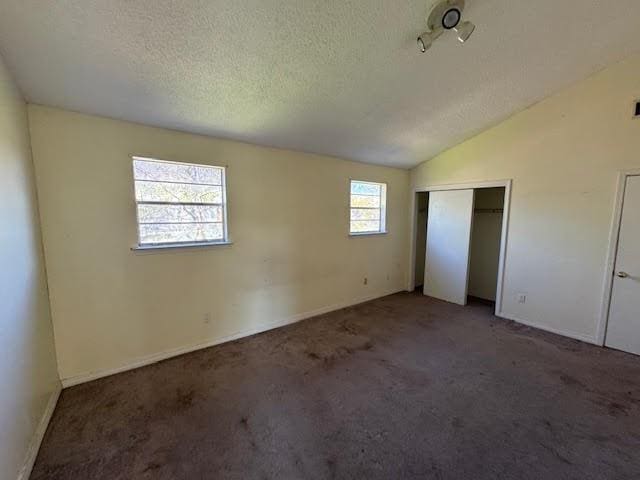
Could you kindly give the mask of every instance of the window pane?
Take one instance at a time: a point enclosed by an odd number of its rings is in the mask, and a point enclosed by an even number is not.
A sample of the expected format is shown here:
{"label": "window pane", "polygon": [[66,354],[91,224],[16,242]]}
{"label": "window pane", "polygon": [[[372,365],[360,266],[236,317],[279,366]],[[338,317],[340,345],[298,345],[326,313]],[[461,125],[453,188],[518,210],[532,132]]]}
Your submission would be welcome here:
{"label": "window pane", "polygon": [[222,222],[223,218],[223,210],[221,206],[203,205],[160,205],[138,204],[138,221],[141,223],[174,223],[197,222]]}
{"label": "window pane", "polygon": [[222,185],[222,169],[218,167],[198,166],[194,165],[152,161],[135,159],[133,163],[134,167],[134,179],[139,180],[147,180],[171,182],[178,182],[202,184],[217,185]]}
{"label": "window pane", "polygon": [[364,207],[367,208],[380,208],[380,197],[374,196],[351,195],[351,207],[360,208]]}
{"label": "window pane", "polygon": [[218,203],[222,203],[222,187],[220,186],[179,184],[141,181],[135,181],[136,201],[153,202],[184,203],[201,203],[205,204]]}
{"label": "window pane", "polygon": [[139,241],[141,245],[153,245],[225,241],[225,179],[224,168],[205,165],[198,165],[160,161],[133,157],[133,169],[138,218]]}
{"label": "window pane", "polygon": [[379,221],[380,217],[380,209],[351,209],[351,220],[374,220]]}
{"label": "window pane", "polygon": [[224,237],[224,231],[221,223],[214,223],[212,224],[144,224],[139,225],[140,231],[140,244],[147,244],[174,243],[192,242],[222,241]]}
{"label": "window pane", "polygon": [[380,232],[380,221],[351,221],[351,232],[354,233],[376,232]]}
{"label": "window pane", "polygon": [[369,195],[376,196],[380,196],[381,188],[381,184],[374,184],[352,181],[351,184],[351,193],[354,194]]}

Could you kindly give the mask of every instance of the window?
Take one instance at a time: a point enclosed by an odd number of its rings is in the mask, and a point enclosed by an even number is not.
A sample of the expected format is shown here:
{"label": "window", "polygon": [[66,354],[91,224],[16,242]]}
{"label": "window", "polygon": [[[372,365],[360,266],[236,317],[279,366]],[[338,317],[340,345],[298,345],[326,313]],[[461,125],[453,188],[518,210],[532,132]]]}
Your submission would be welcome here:
{"label": "window", "polygon": [[386,232],[386,184],[358,181],[352,180],[350,192],[350,235],[356,235],[377,234]]}
{"label": "window", "polygon": [[227,243],[225,168],[213,166],[171,162],[145,158],[133,157],[133,168],[137,214],[139,246],[179,246],[199,244]]}

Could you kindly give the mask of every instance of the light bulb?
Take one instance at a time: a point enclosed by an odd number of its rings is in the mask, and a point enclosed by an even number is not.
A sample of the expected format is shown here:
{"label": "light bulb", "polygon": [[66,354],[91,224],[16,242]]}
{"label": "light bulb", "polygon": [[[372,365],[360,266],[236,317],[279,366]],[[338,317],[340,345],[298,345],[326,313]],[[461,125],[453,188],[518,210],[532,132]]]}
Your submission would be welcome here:
{"label": "light bulb", "polygon": [[422,34],[417,38],[418,49],[419,48],[422,54],[423,53],[424,53],[431,48],[433,41],[433,40],[432,36],[430,32],[426,32]]}
{"label": "light bulb", "polygon": [[455,28],[454,29],[458,35],[458,39],[461,43],[465,43],[469,39],[473,33],[476,27],[472,22],[466,21]]}

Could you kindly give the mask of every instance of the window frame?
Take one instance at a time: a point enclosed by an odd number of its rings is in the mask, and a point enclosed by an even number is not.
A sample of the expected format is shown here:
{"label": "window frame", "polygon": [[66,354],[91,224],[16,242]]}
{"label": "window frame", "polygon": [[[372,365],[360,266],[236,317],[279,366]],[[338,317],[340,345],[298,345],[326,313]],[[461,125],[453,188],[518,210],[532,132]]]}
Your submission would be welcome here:
{"label": "window frame", "polygon": [[[220,246],[233,244],[229,239],[228,226],[227,174],[227,166],[214,165],[201,163],[185,162],[135,155],[130,156],[131,165],[133,198],[134,202],[136,225],[136,243],[132,250],[156,250]],[[134,164],[135,160],[159,163],[164,163],[189,166],[215,168],[221,170],[221,179],[222,203],[210,204],[201,204],[189,202],[140,202],[137,200],[135,170]],[[222,208],[222,216],[223,238],[219,240],[193,241],[177,242],[141,243],[141,236],[139,212],[138,208],[139,204],[166,205],[199,205],[218,206]],[[172,183],[171,181],[160,183]]]}
{"label": "window frame", "polygon": [[[387,206],[388,184],[383,182],[376,182],[351,178],[349,181],[349,237],[356,237],[384,235],[388,234],[387,223]],[[352,188],[354,183],[381,186],[380,203],[380,208],[362,207],[353,207],[352,204]],[[351,229],[351,213],[354,208],[357,209],[363,209],[380,210],[380,229],[375,231],[359,232],[353,232]]]}

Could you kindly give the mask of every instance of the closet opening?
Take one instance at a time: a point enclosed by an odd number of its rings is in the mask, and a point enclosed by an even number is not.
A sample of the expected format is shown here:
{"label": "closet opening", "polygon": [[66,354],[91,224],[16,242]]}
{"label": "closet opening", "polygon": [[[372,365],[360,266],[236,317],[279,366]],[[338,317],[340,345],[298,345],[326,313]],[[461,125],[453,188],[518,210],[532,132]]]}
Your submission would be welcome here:
{"label": "closet opening", "polygon": [[413,219],[411,271],[408,290],[422,293],[426,296],[461,305],[482,303],[492,306],[496,314],[500,314],[502,307],[502,284],[506,246],[511,180],[470,184],[435,186],[416,189],[413,207]]}
{"label": "closet opening", "polygon": [[505,187],[476,189],[474,193],[474,203],[471,236],[467,298],[468,302],[480,302],[495,305],[499,270],[504,209]]}
{"label": "closet opening", "polygon": [[415,267],[415,276],[414,280],[415,290],[422,291],[424,285],[427,231],[428,225],[428,214],[429,192],[418,192],[416,196],[417,216],[415,246],[416,244]]}

